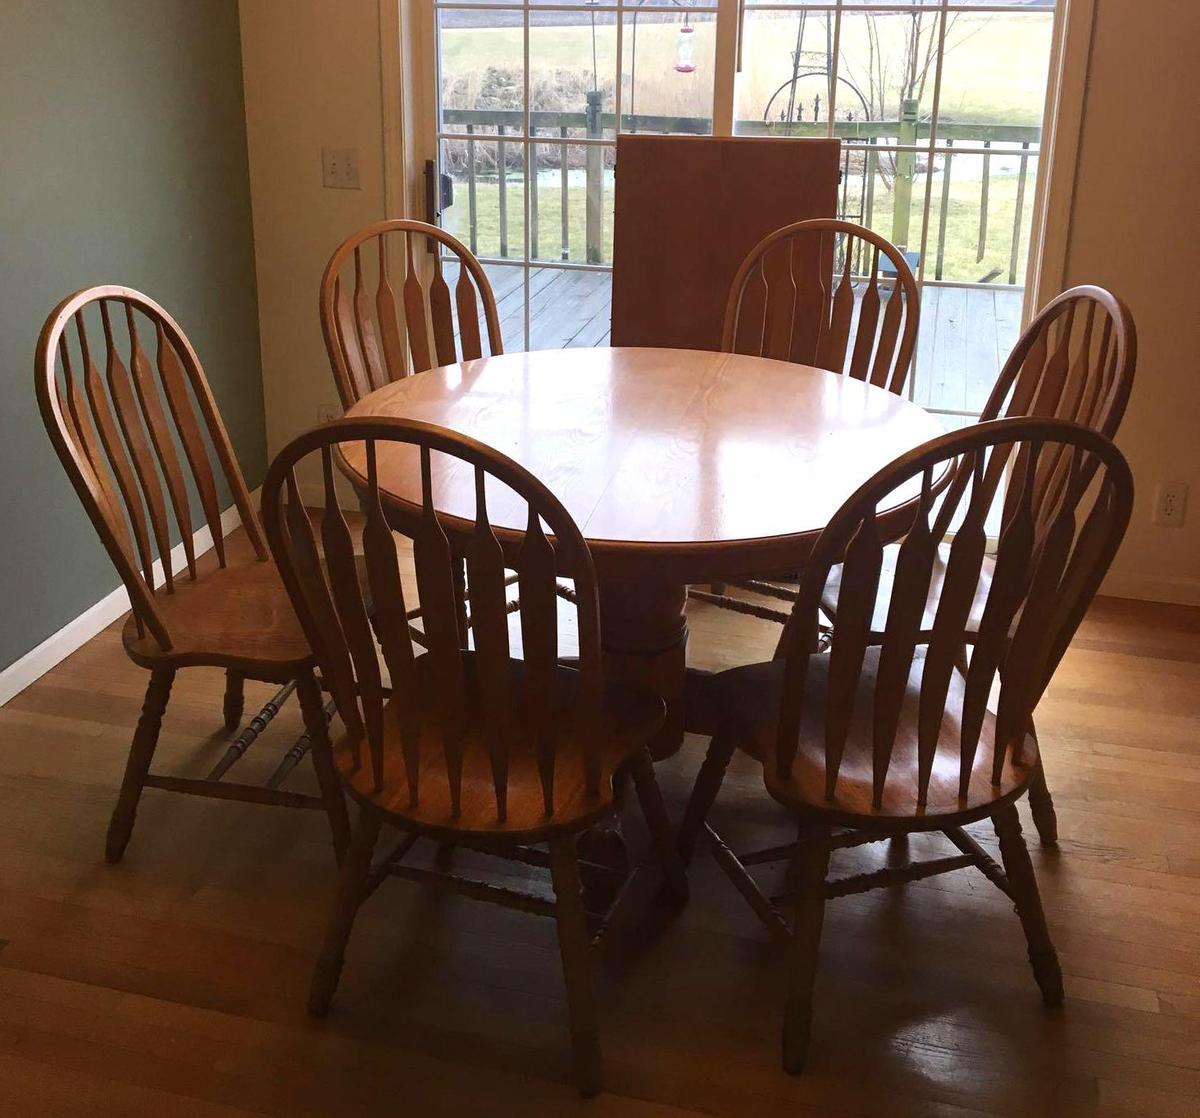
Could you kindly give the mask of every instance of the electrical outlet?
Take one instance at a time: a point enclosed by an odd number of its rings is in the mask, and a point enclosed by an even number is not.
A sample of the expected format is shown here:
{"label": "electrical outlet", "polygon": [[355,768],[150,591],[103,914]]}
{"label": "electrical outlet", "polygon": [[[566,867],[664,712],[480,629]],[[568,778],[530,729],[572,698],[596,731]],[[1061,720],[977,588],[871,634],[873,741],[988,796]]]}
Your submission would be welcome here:
{"label": "electrical outlet", "polygon": [[1178,527],[1184,524],[1188,493],[1188,484],[1184,482],[1161,481],[1156,488],[1155,499],[1154,523],[1159,526]]}
{"label": "electrical outlet", "polygon": [[358,158],[357,149],[351,148],[340,149],[322,148],[323,184],[325,188],[336,189],[360,189]]}
{"label": "electrical outlet", "polygon": [[317,423],[324,424],[342,417],[344,413],[340,405],[336,404],[322,404],[317,411]]}

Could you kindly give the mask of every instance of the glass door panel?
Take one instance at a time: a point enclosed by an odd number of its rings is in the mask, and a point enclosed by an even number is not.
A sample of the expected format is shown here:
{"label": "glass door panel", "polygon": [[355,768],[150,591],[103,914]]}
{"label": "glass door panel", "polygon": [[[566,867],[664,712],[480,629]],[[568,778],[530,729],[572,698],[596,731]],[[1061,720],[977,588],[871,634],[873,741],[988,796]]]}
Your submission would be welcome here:
{"label": "glass door panel", "polygon": [[498,289],[505,346],[510,350],[607,344],[611,289],[615,139],[620,131],[712,133],[717,0],[530,0],[526,2],[435,0],[439,162],[453,189],[453,203],[443,209],[441,222],[479,255]]}

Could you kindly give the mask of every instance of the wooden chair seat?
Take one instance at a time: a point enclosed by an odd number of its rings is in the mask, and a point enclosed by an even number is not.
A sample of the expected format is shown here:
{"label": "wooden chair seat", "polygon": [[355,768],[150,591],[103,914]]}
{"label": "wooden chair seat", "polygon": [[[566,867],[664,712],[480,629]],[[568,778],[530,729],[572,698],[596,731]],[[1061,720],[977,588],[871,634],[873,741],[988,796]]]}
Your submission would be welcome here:
{"label": "wooden chair seat", "polygon": [[[298,669],[314,664],[312,652],[273,560],[259,561],[248,547],[230,544],[227,566],[204,571],[197,580],[178,579],[173,593],[156,599],[169,625],[173,643],[171,650],[164,652],[150,634],[139,635],[136,620],[131,614],[123,629],[123,641],[130,658],[143,667],[215,666],[245,673],[253,678],[284,681],[294,677]],[[360,556],[357,562],[360,584],[366,586],[365,568]]]}
{"label": "wooden chair seat", "polygon": [[[894,544],[884,548],[879,583],[879,591],[870,625],[870,640],[882,641],[887,622],[887,615],[892,594],[900,545]],[[925,609],[920,622],[920,630],[924,633],[931,631],[938,603],[941,597],[949,556],[949,545],[941,545],[931,568],[931,574]],[[972,631],[977,631],[985,608],[995,566],[994,559],[984,558],[966,626]],[[838,597],[840,593],[843,565],[839,563],[831,567],[822,599],[822,608],[830,617],[836,613]]]}
{"label": "wooden chair seat", "polygon": [[1022,748],[1008,752],[999,785],[991,782],[995,719],[992,711],[986,713],[966,798],[959,797],[960,736],[964,678],[956,671],[952,675],[934,761],[925,809],[917,810],[917,726],[924,658],[919,648],[908,679],[880,809],[872,806],[873,732],[870,697],[876,690],[880,648],[868,648],[866,653],[834,798],[826,798],[825,734],[830,656],[813,656],[809,662],[798,754],[790,778],[780,779],[775,765],[765,761],[774,756],[786,661],[778,660],[733,669],[712,678],[713,695],[722,713],[722,726],[732,734],[740,747],[764,764],[764,781],[772,797],[792,809],[817,812],[837,823],[858,828],[904,821],[909,831],[915,819],[934,830],[963,823],[1019,796],[1031,780],[1039,759],[1035,737],[1028,735]]}
{"label": "wooden chair seat", "polygon": [[[549,831],[584,829],[613,808],[612,775],[661,725],[665,710],[660,698],[608,680],[605,685],[600,747],[602,774],[599,795],[590,796],[586,793],[582,738],[572,732],[566,720],[556,722],[564,728],[555,738],[554,807],[552,822],[545,811],[537,761],[537,742],[522,732],[521,718],[515,718],[509,753],[507,819],[498,820],[493,776],[475,654],[463,653],[466,700],[461,812],[456,816],[451,813],[443,737],[435,711],[424,711],[420,729],[420,772],[429,776],[421,781],[419,804],[411,806],[401,743],[401,700],[394,696],[383,709],[384,782],[381,791],[373,792],[373,778],[368,764],[355,764],[356,751],[364,758],[367,752],[346,734],[334,744],[335,763],[342,778],[353,794],[394,816],[404,826],[433,832],[533,842]],[[566,712],[573,708],[580,678],[574,668],[560,667],[557,673],[557,705]],[[432,658],[425,654],[414,663],[427,695],[433,691]],[[523,693],[525,662],[513,660],[509,673],[514,696]]]}

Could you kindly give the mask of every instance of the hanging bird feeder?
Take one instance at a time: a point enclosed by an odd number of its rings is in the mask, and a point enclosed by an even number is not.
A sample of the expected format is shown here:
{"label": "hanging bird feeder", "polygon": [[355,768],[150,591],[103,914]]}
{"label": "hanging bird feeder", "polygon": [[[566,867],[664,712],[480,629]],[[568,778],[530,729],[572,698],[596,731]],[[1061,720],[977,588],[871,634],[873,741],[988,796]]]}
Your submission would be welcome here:
{"label": "hanging bird feeder", "polygon": [[677,37],[675,71],[686,74],[696,71],[695,56],[694,29],[690,26],[689,16],[685,13],[684,21]]}

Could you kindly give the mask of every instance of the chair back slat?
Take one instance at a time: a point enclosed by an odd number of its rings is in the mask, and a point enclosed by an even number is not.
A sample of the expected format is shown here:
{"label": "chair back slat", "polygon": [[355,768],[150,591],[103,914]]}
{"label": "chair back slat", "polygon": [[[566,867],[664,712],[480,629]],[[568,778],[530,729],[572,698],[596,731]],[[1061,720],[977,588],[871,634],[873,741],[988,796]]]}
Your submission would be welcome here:
{"label": "chair back slat", "polygon": [[215,477],[196,414],[190,403],[184,368],[178,355],[169,340],[162,323],[156,325],[156,364],[164,388],[171,417],[179,434],[190,473],[195,484],[206,523],[209,529],[220,564],[224,566],[226,561],[224,529],[222,525]]}
{"label": "chair back slat", "polygon": [[385,384],[390,378],[390,370],[405,368],[404,340],[401,333],[395,289],[391,281],[388,245],[386,238],[380,237],[376,240],[377,252],[377,284],[375,298],[376,315],[383,347],[384,367],[386,374],[382,379]]}
{"label": "chair back slat", "polygon": [[[227,563],[217,495],[217,466],[232,497],[259,560],[267,560],[266,546],[224,426],[195,352],[175,321],[159,304],[132,289],[116,286],[86,288],[62,301],[48,317],[39,338],[35,361],[35,383],[43,421],[58,454],[130,596],[139,635],[149,633],[165,652],[174,646],[162,612],[154,603],[160,579],[164,593],[173,594],[178,577],[199,578],[193,536],[205,524],[211,531],[219,564]],[[170,540],[178,531],[184,560],[176,568]],[[154,333],[157,355],[152,363],[142,339]],[[103,375],[97,365],[98,343],[104,345]],[[192,490],[200,500],[193,510]],[[78,358],[72,356],[72,333]]]}
{"label": "chair back slat", "polygon": [[[343,406],[348,408],[369,392],[414,372],[484,356],[480,319],[481,305],[487,336],[487,353],[503,353],[496,301],[481,264],[459,240],[438,227],[412,220],[391,220],[365,227],[345,240],[331,256],[321,283],[321,316],[327,351]],[[447,269],[457,269],[457,277],[452,283]],[[392,275],[391,260],[397,261],[396,276]],[[368,292],[374,289],[373,312]],[[367,251],[368,242],[374,242],[374,251]]]}
{"label": "chair back slat", "polygon": [[434,254],[432,263],[433,271],[429,292],[429,302],[430,318],[433,330],[433,341],[437,365],[453,364],[457,358],[454,336],[455,334],[451,295],[443,273],[443,265],[440,254]]}
{"label": "chair back slat", "polygon": [[[1017,761],[1033,711],[1107,569],[1128,524],[1134,490],[1127,462],[1107,437],[1082,425],[1042,416],[991,421],[935,439],[884,468],[854,494],[830,521],[806,566],[778,654],[786,659],[775,763],[780,778],[790,775],[806,717],[824,719],[826,797],[835,800],[848,727],[870,703],[874,808],[912,798],[908,808],[919,813],[929,802],[931,782],[950,733],[957,733],[958,795],[965,804],[982,743],[992,752],[978,760],[998,785],[1007,759]],[[875,667],[873,683],[863,686],[864,645],[880,588],[878,512],[905,506],[913,508],[913,518],[899,550]],[[822,701],[806,711],[806,691],[818,637],[819,607],[832,565],[843,563],[837,607],[838,626],[828,663],[828,684]],[[914,716],[916,785],[893,786],[890,768],[904,709]],[[984,574],[988,511],[1000,503],[1007,509],[993,566]],[[942,565],[932,628],[920,630],[936,563]],[[1001,483],[1010,474],[995,463],[1024,462],[1005,492]],[[995,720],[989,723],[988,701],[999,683]],[[948,552],[940,550],[952,523],[956,525]],[[1046,461],[1051,484],[1038,492]],[[949,517],[936,504],[948,501],[956,505]]]}
{"label": "chair back slat", "polygon": [[984,454],[977,453],[960,462],[960,469],[971,471],[970,500],[963,521],[957,530],[949,550],[942,586],[926,651],[918,715],[918,807],[925,805],[952,676],[963,652],[970,613],[977,594],[987,543],[985,523],[995,492],[985,484]]}
{"label": "chair back slat", "polygon": [[[1043,665],[1039,662],[1038,651],[1046,645],[1045,618],[1052,615],[1076,536],[1075,502],[1064,501],[1041,541],[1033,547],[1028,586],[1022,611],[1011,639],[997,710],[997,741],[1018,743],[1036,700],[1030,700],[1035,693],[1040,696],[1039,680]],[[993,764],[993,780],[997,780],[1004,757],[998,745]]]}
{"label": "chair back slat", "polygon": [[[194,546],[190,528],[192,520],[183,473],[174,442],[168,428],[158,386],[155,381],[138,333],[132,305],[125,303],[127,326],[130,339],[130,368],[137,397],[155,456],[166,484],[167,493],[184,550],[186,566],[191,577],[196,577]],[[168,564],[167,576],[169,586],[171,577]]]}
{"label": "chair back slat", "polygon": [[[916,282],[902,252],[868,228],[836,219],[814,219],[789,225],[765,237],[745,258],[731,285],[724,321],[722,349],[826,368],[900,393],[903,389],[912,364],[919,326],[919,301]],[[814,243],[820,263],[817,277],[801,277],[794,274],[798,261],[811,261]],[[891,264],[895,277],[881,290],[879,271],[881,253]],[[816,294],[800,308],[800,289]]]}
{"label": "chair back slat", "polygon": [[373,389],[360,344],[358,327],[351,298],[347,297],[341,276],[334,276],[331,293],[332,305],[331,312],[335,319],[334,343],[338,350],[340,375],[345,377],[348,389],[356,400],[370,393]]}
{"label": "chair back slat", "polygon": [[859,314],[850,366],[847,374],[856,380],[867,380],[872,366],[871,361],[874,354],[882,300],[878,278],[880,251],[876,246],[870,246],[871,267],[866,279],[859,305]]}
{"label": "chair back slat", "polygon": [[[398,698],[397,711],[410,807],[418,801],[420,774],[420,719],[421,689],[417,679],[405,592],[394,539],[381,503],[378,481],[377,446],[373,442],[368,444],[367,465],[368,486],[362,505],[365,515],[362,538],[365,567],[371,594],[375,628],[393,692]],[[380,749],[371,758],[375,790],[383,785],[383,755]]]}
{"label": "chair back slat", "polygon": [[[381,752],[383,739],[382,710],[382,683],[377,652],[359,577],[353,540],[337,499],[330,447],[322,450],[322,466],[324,505],[321,520],[321,540],[324,556],[324,569],[354,675],[362,700],[364,728],[373,757]],[[381,782],[381,772],[375,774],[377,783]]]}
{"label": "chair back slat", "polygon": [[[518,464],[473,440],[417,421],[380,418],[336,421],[299,437],[273,462],[263,489],[265,527],[282,576],[347,727],[358,763],[369,764],[376,790],[390,779],[404,779],[410,808],[430,798],[458,817],[469,794],[472,818],[480,808],[477,776],[467,792],[465,769],[488,772],[498,822],[507,817],[511,751],[516,736],[533,746],[547,820],[553,818],[560,735],[566,727],[584,728],[583,774],[589,795],[600,793],[600,756],[590,737],[600,730],[603,687],[595,577],[590,553],[575,523],[549,491]],[[362,541],[367,587],[363,591],[354,571],[352,532],[337,505],[332,479],[334,456],[353,447],[366,463],[358,491],[364,515]],[[574,582],[579,639],[578,670],[566,671],[558,662],[555,585],[563,577]],[[322,546],[319,550],[294,477],[304,458],[321,455],[326,509],[320,514]],[[395,534],[410,537],[426,651],[419,655],[412,643]],[[438,491],[443,478],[458,477],[465,466],[475,472],[474,520],[438,510]],[[385,453],[390,463],[408,461],[420,474],[420,497],[400,504],[380,488],[380,464]],[[521,600],[523,660],[510,659],[504,568],[516,569]],[[453,575],[456,554],[466,557],[473,643],[465,649],[460,639]],[[391,718],[399,719],[404,774],[385,768],[382,744]],[[487,506],[513,511],[513,493],[526,505],[520,520],[495,528]],[[380,653],[390,676],[392,698],[388,699],[377,662]],[[437,740],[445,765],[422,764]]]}
{"label": "chair back slat", "polygon": [[846,252],[842,274],[832,292],[828,308],[829,320],[822,347],[818,352],[818,365],[823,368],[843,369],[846,364],[847,350],[855,301],[854,280],[852,273],[853,253]]}
{"label": "chair back slat", "polygon": [[431,452],[427,446],[421,446],[421,476],[422,510],[413,541],[418,590],[431,669],[434,700],[445,742],[444,750],[453,809],[456,815],[461,807],[461,781],[464,692],[461,640],[452,570],[452,553],[449,541],[436,513],[433,491]]}
{"label": "chair back slat", "polygon": [[972,650],[965,683],[962,711],[959,795],[966,797],[987,710],[987,705],[1008,636],[1028,589],[1035,537],[1033,490],[1030,477],[1018,486],[1019,497],[1003,527],[988,595]]}
{"label": "chair back slat", "polygon": [[933,502],[933,471],[928,467],[922,474],[920,499],[913,521],[897,553],[893,595],[890,600],[877,678],[873,727],[873,807],[880,807],[908,681],[926,606],[937,545],[929,520]]}
{"label": "chair back slat", "polygon": [[479,654],[479,682],[484,722],[497,798],[498,819],[502,821],[507,817],[507,794],[509,741],[513,725],[513,701],[509,660],[510,650],[503,550],[491,527],[486,504],[486,473],[482,467],[475,466],[476,522],[466,554],[468,584],[471,588],[471,624],[475,648]]}
{"label": "chair back slat", "polygon": [[417,373],[433,367],[433,363],[428,332],[426,292],[415,263],[411,237],[405,237],[406,275],[403,287],[403,299],[405,314],[405,324],[408,335],[412,372]]}
{"label": "chair back slat", "polygon": [[864,517],[846,551],[843,572],[847,610],[838,614],[838,638],[830,652],[829,689],[825,742],[828,794],[832,795],[832,783],[840,766],[854,708],[854,696],[858,687],[867,645],[874,603],[873,590],[877,587],[882,563],[883,548],[874,514]]}
{"label": "chair back slat", "polygon": [[[364,736],[364,728],[356,698],[357,690],[350,650],[345,639],[321,558],[309,513],[301,499],[295,477],[287,478],[288,496],[285,521],[281,530],[286,531],[294,578],[311,604],[311,631],[318,634],[332,651],[323,665],[323,676],[337,706],[340,716],[357,742]],[[361,755],[357,755],[356,762],[361,763]]]}
{"label": "chair back slat", "polygon": [[[483,350],[479,325],[479,311],[476,291],[470,271],[465,268],[460,268],[458,280],[455,285],[455,301],[458,317],[461,352],[464,360],[476,359],[483,355]],[[491,353],[502,353],[497,329],[495,345],[491,349]],[[490,288],[484,295],[485,305],[490,292]]]}
{"label": "chair back slat", "polygon": [[523,654],[526,667],[526,682],[522,711],[524,723],[537,744],[538,762],[546,811],[551,814],[554,810],[553,785],[554,734],[557,723],[555,705],[555,680],[557,664],[557,631],[554,553],[535,510],[531,508],[524,540],[517,559],[518,586],[522,607],[520,612]]}
{"label": "chair back slat", "polygon": [[354,284],[352,301],[356,340],[359,352],[362,356],[367,382],[373,391],[387,383],[379,341],[376,335],[375,324],[369,311],[368,295],[363,273],[361,249],[357,245],[354,250]]}

